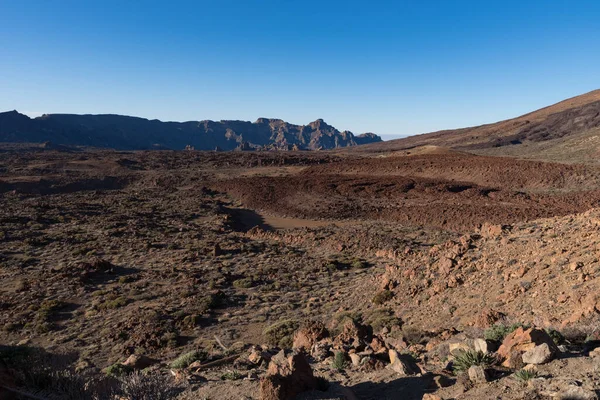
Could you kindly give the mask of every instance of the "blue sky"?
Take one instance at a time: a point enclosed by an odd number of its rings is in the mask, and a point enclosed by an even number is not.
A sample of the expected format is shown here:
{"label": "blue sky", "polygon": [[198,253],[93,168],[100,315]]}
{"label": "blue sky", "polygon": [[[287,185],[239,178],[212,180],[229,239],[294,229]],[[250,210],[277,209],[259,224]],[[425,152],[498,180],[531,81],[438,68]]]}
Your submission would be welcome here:
{"label": "blue sky", "polygon": [[460,1],[326,1],[253,0],[171,1],[0,0],[0,110],[17,110],[27,113],[115,113],[167,120],[235,119],[254,120],[260,117],[280,118],[300,125],[321,118],[340,129],[358,133],[370,131],[391,137],[480,124],[509,118],[600,87],[600,1]]}

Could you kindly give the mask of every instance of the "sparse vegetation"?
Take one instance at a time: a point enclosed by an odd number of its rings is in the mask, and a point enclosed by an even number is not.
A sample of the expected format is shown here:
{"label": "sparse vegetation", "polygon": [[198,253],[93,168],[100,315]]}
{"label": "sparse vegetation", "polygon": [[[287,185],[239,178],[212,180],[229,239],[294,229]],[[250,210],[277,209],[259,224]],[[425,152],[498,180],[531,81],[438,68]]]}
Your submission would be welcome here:
{"label": "sparse vegetation", "polygon": [[468,370],[472,366],[481,366],[485,368],[491,367],[493,365],[498,361],[493,355],[485,353],[480,351],[475,351],[469,350],[456,353],[453,363],[453,367],[454,371],[460,373]]}
{"label": "sparse vegetation", "polygon": [[267,340],[269,344],[283,348],[291,348],[293,340],[293,335],[299,327],[299,321],[289,319],[278,322],[266,328],[263,333]]}
{"label": "sparse vegetation", "polygon": [[377,305],[381,305],[387,302],[393,298],[393,292],[392,292],[388,290],[384,290],[379,292],[373,297],[372,302]]}
{"label": "sparse vegetation", "polygon": [[335,353],[334,358],[332,364],[332,368],[338,371],[343,371],[347,366],[346,354],[340,351]]}
{"label": "sparse vegetation", "polygon": [[233,284],[234,287],[239,288],[249,288],[253,286],[254,284],[254,282],[252,278],[242,278],[244,279],[239,279],[234,281]]}
{"label": "sparse vegetation", "polygon": [[367,317],[365,322],[372,326],[374,331],[377,332],[384,328],[386,328],[391,331],[395,327],[402,327],[402,320],[396,316],[394,311],[389,308],[381,308],[369,313]]}
{"label": "sparse vegetation", "polygon": [[530,369],[520,369],[514,373],[515,378],[520,381],[522,382],[526,382],[532,379],[534,379],[538,377],[538,373],[536,370]]}
{"label": "sparse vegetation", "polygon": [[105,369],[105,374],[110,377],[114,377],[116,378],[124,376],[134,371],[131,367],[124,365],[120,363],[115,363]]}
{"label": "sparse vegetation", "polygon": [[204,351],[196,350],[191,351],[181,355],[173,361],[170,365],[171,368],[176,369],[182,369],[186,368],[194,362],[197,361],[202,361],[206,359],[207,355]]}
{"label": "sparse vegetation", "polygon": [[514,331],[520,327],[526,329],[527,327],[526,325],[519,323],[515,323],[510,325],[500,324],[496,324],[489,328],[484,332],[484,339],[497,342],[502,342],[506,336]]}
{"label": "sparse vegetation", "polygon": [[150,373],[145,373],[137,371],[121,378],[119,390],[121,397],[132,400],[167,400],[175,398],[182,389],[179,384],[175,382],[173,378],[169,375],[164,375],[156,372]]}
{"label": "sparse vegetation", "polygon": [[402,330],[402,335],[405,341],[409,344],[421,344],[427,337],[424,331],[414,326],[405,326]]}
{"label": "sparse vegetation", "polygon": [[565,337],[558,331],[556,329],[548,328],[546,331],[550,337],[551,337],[555,344],[560,345],[564,343],[565,341]]}
{"label": "sparse vegetation", "polygon": [[233,381],[238,380],[243,378],[243,375],[237,371],[228,371],[221,375],[221,380],[229,380]]}

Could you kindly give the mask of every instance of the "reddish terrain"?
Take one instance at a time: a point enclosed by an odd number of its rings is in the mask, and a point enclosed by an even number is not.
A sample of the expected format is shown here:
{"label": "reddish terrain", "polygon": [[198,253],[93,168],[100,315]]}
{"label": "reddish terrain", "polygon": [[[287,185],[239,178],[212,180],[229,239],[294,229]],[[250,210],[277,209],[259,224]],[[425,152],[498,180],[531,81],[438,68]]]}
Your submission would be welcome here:
{"label": "reddish terrain", "polygon": [[[461,133],[428,137],[461,142],[462,150],[420,144],[401,151],[394,147],[338,152],[127,152],[82,150],[34,145],[2,146],[0,158],[0,397],[20,390],[37,397],[80,399],[149,398],[140,395],[145,389],[158,399],[290,399],[302,388],[299,399],[597,399],[600,388],[597,372],[600,365],[600,250],[599,231],[600,169],[594,161],[562,163],[548,161],[577,140],[587,157],[593,154],[595,92],[512,121],[477,129],[480,134],[504,135],[507,124],[530,134],[525,140],[543,156],[537,161],[470,153],[506,148],[478,146],[487,140],[459,141]],[[572,135],[561,131],[546,140],[526,126],[569,127],[565,116],[574,116]]]}

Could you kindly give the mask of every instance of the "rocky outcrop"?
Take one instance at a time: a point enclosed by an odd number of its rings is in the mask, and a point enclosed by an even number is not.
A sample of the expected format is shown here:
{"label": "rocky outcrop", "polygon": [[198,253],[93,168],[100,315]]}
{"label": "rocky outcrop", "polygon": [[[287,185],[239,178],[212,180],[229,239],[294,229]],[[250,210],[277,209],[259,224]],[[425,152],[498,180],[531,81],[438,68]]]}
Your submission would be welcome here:
{"label": "rocky outcrop", "polygon": [[285,400],[292,399],[299,394],[306,391],[314,390],[317,386],[317,381],[308,362],[302,353],[292,353],[287,355],[283,350],[275,356],[274,356],[269,364],[266,376],[261,379],[260,384],[260,400]]}
{"label": "rocky outcrop", "polygon": [[371,132],[356,136],[351,132],[338,130],[319,119],[307,125],[294,125],[278,119],[259,118],[256,122],[242,121],[211,121],[169,122],[117,115],[91,115],[51,114],[32,119],[16,111],[0,113],[0,142],[39,143],[50,142],[62,145],[103,147],[124,150],[167,149],[178,150],[213,150],[217,149],[246,151],[251,150],[307,150],[328,149],[372,143],[381,141],[380,137]]}
{"label": "rocky outcrop", "polygon": [[550,361],[559,351],[552,339],[544,330],[534,328],[524,329],[520,327],[505,338],[497,353],[503,360],[503,366],[515,369],[521,368],[525,364],[529,363],[540,364]]}

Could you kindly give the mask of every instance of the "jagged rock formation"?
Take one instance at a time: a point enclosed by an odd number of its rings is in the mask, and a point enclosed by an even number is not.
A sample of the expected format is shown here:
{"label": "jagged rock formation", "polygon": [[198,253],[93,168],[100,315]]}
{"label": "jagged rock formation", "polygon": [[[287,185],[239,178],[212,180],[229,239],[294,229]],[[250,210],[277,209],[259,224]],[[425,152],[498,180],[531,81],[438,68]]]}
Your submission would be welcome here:
{"label": "jagged rock formation", "polygon": [[62,145],[89,146],[111,148],[123,150],[158,149],[184,149],[189,146],[199,150],[213,150],[217,148],[225,150],[290,149],[294,148],[316,150],[359,145],[381,141],[380,137],[370,132],[357,136],[348,131],[341,132],[320,119],[306,125],[294,125],[278,119],[259,118],[256,122],[240,121],[209,121],[169,122],[117,115],[91,115],[51,114],[32,119],[15,111],[0,113],[0,142],[50,142]]}

